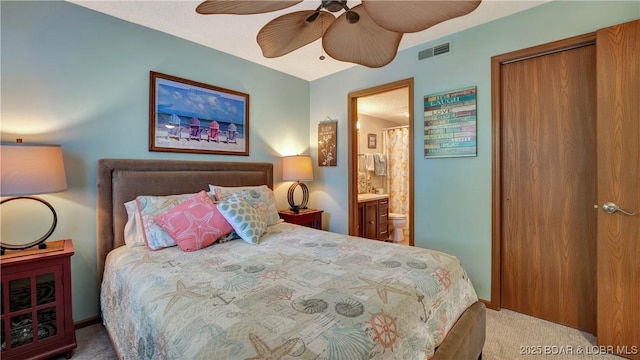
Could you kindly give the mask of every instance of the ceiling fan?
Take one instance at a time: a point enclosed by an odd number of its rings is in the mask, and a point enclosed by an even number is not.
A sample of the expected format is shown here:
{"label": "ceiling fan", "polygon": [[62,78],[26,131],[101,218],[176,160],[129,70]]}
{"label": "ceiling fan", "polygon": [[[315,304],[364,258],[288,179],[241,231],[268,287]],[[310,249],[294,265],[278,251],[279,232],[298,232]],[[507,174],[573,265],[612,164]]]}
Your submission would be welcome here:
{"label": "ceiling fan", "polygon": [[[355,63],[374,68],[381,67],[391,62],[395,57],[403,34],[421,31],[439,23],[470,13],[478,7],[482,0],[361,0],[361,4],[348,8],[346,0],[322,0],[316,10],[296,11],[277,17],[262,27],[257,36],[257,41],[265,57],[270,58],[282,56],[321,38],[324,51],[335,60]],[[265,13],[284,9],[296,5],[304,0],[206,0],[197,6],[196,12],[200,14],[232,14],[243,15]],[[334,13],[345,11],[336,18]]]}

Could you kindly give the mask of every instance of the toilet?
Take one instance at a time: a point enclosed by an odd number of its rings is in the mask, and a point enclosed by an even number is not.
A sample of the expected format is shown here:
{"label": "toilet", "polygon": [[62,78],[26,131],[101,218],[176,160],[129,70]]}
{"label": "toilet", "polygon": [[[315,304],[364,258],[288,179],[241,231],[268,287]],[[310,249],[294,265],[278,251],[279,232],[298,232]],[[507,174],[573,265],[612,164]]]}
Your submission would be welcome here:
{"label": "toilet", "polygon": [[402,242],[404,239],[403,229],[406,227],[407,221],[407,214],[389,213],[390,230],[391,234],[391,239],[395,242]]}

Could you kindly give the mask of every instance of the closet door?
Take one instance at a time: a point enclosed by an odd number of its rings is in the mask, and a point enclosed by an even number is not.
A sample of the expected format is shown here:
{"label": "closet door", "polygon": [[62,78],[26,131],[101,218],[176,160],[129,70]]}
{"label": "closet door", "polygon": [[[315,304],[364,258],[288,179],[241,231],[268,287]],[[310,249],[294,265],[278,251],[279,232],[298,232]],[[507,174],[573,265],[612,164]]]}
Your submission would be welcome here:
{"label": "closet door", "polygon": [[[640,20],[599,30],[596,37],[597,51],[597,116],[598,152],[597,156],[598,176],[598,216],[597,267],[597,342],[615,354],[633,359],[640,359],[640,170]],[[620,211],[608,213],[603,205],[610,202],[616,204],[623,210],[637,215],[627,215]]]}
{"label": "closet door", "polygon": [[595,124],[596,118],[595,45],[586,45],[534,56],[525,56],[520,60],[501,65],[502,165],[502,188],[501,301],[502,307],[564,325],[591,332],[595,331],[596,227],[596,159]]}

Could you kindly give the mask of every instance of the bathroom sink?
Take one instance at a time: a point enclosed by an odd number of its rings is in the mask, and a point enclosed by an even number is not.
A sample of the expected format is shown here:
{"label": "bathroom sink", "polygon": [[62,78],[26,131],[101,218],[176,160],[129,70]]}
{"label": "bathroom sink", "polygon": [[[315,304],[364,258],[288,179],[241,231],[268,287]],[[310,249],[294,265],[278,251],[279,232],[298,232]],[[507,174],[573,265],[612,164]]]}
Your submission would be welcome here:
{"label": "bathroom sink", "polygon": [[368,201],[384,199],[384,198],[388,198],[390,196],[387,194],[379,194],[369,193],[366,193],[362,194],[358,194],[358,202],[364,202]]}

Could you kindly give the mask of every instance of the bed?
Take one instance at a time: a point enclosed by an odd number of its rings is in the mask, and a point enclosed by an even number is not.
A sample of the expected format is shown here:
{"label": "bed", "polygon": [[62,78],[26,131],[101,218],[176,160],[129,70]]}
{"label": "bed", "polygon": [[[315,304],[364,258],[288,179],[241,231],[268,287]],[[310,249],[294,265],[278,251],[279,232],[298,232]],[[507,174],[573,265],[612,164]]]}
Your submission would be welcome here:
{"label": "bed", "polygon": [[124,204],[141,195],[159,196],[200,192],[210,184],[221,186],[273,186],[273,165],[268,163],[116,159],[100,159],[97,168],[97,258],[101,289],[101,316],[120,359],[358,359],[480,359],[485,338],[485,307],[477,298],[470,281],[456,258],[448,254],[332,233],[285,223],[270,225],[258,245],[251,245],[239,239],[213,245],[198,251],[186,252],[174,247],[154,251],[125,245],[124,230],[128,217]]}

